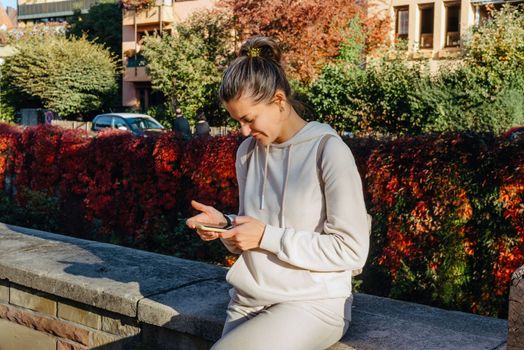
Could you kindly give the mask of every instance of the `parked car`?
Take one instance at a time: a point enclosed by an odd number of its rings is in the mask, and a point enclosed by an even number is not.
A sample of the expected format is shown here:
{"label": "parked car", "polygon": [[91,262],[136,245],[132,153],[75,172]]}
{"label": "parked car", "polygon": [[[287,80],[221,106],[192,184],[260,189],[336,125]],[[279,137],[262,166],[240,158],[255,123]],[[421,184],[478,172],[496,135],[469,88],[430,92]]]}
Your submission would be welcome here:
{"label": "parked car", "polygon": [[108,128],[131,131],[134,135],[141,136],[153,135],[158,133],[165,132],[165,128],[155,119],[145,114],[129,113],[109,113],[97,115],[93,120],[92,125],[92,131],[97,132]]}
{"label": "parked car", "polygon": [[510,129],[503,133],[503,135],[504,137],[509,139],[510,140],[524,139],[524,125],[522,126],[517,126]]}

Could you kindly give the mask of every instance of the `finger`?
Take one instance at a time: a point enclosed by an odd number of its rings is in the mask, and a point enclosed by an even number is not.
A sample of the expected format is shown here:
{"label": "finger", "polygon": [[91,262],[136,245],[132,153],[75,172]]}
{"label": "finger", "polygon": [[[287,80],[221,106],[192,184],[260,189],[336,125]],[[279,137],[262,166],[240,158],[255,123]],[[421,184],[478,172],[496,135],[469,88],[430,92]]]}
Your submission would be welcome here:
{"label": "finger", "polygon": [[197,215],[189,218],[186,221],[186,225],[191,228],[194,229],[196,225],[196,221],[197,222],[203,221],[204,217],[202,216],[207,216],[207,214],[203,213],[201,213]]}
{"label": "finger", "polygon": [[193,220],[195,219],[192,218],[190,218],[186,220],[186,226],[187,226],[192,229],[195,229],[195,224]]}
{"label": "finger", "polygon": [[235,226],[238,225],[244,224],[249,222],[253,220],[252,219],[250,216],[236,216],[234,222],[233,222]]}
{"label": "finger", "polygon": [[235,229],[231,229],[224,232],[221,232],[217,233],[219,238],[228,239],[236,235],[237,231]]}
{"label": "finger", "polygon": [[205,211],[207,210],[207,206],[201,203],[196,201],[197,200],[192,200],[191,203],[192,207],[197,210],[201,211]]}
{"label": "finger", "polygon": [[201,239],[206,241],[213,240],[218,238],[218,234],[216,232],[212,232],[208,231],[197,230],[197,232]]}

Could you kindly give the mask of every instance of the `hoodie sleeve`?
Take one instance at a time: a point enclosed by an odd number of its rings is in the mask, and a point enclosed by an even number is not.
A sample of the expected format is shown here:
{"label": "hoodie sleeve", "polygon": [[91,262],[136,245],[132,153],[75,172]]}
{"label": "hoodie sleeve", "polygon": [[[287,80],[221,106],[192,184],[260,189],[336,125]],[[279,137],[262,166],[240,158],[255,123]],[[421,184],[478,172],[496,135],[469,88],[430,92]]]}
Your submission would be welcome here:
{"label": "hoodie sleeve", "polygon": [[[244,189],[246,181],[247,171],[247,166],[246,161],[248,149],[251,142],[252,142],[250,137],[242,142],[237,151],[235,164],[237,181],[239,189],[239,208],[238,215],[244,215],[244,207],[243,198],[241,194],[244,193]],[[226,239],[221,239],[222,242],[227,249],[232,253],[237,254],[241,254],[243,251],[236,247],[232,244]]]}
{"label": "hoodie sleeve", "polygon": [[325,185],[324,192],[326,203],[326,218],[323,229],[323,235],[316,232],[299,231],[292,228],[280,228],[267,225],[263,235],[260,247],[277,255],[279,259],[297,267],[314,271],[330,272],[361,269],[367,258],[369,247],[368,219],[364,201],[362,183],[353,156],[345,143],[337,137],[333,137],[326,142],[322,162],[322,174]]}

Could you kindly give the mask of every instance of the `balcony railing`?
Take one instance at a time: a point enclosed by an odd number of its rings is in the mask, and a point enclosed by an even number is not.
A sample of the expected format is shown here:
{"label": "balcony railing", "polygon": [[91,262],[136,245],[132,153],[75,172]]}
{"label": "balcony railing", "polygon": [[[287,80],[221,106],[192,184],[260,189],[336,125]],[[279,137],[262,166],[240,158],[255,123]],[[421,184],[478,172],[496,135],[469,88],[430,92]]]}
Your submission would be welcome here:
{"label": "balcony railing", "polygon": [[63,1],[34,4],[23,4],[18,6],[18,20],[43,18],[54,17],[61,17],[73,15],[75,10],[86,11],[98,1],[96,0],[71,0],[67,1]]}
{"label": "balcony railing", "polygon": [[433,48],[433,33],[426,33],[428,34],[423,33],[420,37],[420,48],[423,49]]}
{"label": "balcony railing", "polygon": [[456,47],[460,46],[460,32],[447,32],[446,35],[446,47]]}
{"label": "balcony railing", "polygon": [[147,61],[146,60],[143,56],[139,55],[135,55],[137,56],[133,56],[126,59],[126,67],[130,68],[139,67],[144,67],[147,65]]}
{"label": "balcony railing", "polygon": [[175,19],[173,10],[173,6],[154,6],[146,10],[142,10],[137,12],[131,10],[129,11],[125,11],[123,19],[123,26],[136,24],[140,26],[145,25],[157,25],[161,22],[166,23],[172,23]]}

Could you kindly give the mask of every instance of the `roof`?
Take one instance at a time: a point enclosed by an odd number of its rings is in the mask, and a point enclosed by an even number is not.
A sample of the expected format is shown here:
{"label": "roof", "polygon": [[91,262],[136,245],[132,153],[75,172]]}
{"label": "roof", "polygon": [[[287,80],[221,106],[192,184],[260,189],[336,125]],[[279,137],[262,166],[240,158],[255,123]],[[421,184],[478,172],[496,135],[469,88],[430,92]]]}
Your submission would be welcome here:
{"label": "roof", "polygon": [[96,116],[117,116],[128,119],[129,118],[141,118],[139,117],[146,118],[151,118],[151,116],[143,114],[135,113],[123,113],[116,112],[112,113],[104,113]]}
{"label": "roof", "polygon": [[12,21],[10,17],[8,16],[6,11],[2,4],[0,2],[0,27],[5,26],[7,30],[11,29],[15,27],[15,25]]}

